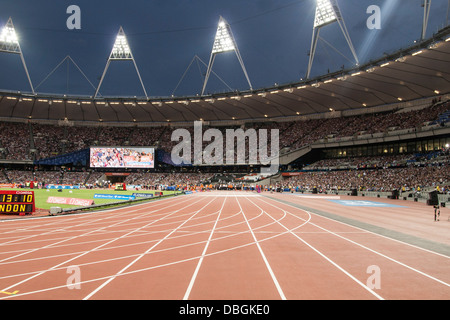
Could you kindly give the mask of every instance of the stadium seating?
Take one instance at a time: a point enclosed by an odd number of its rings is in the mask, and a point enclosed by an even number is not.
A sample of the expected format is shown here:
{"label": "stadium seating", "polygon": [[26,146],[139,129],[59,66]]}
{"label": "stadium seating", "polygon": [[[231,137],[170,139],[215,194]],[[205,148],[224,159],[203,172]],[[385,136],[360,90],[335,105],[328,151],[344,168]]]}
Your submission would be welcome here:
{"label": "stadium seating", "polygon": [[[61,175],[58,166],[67,165],[86,168],[88,155],[88,146],[108,146],[127,145],[134,146],[156,146],[162,151],[158,155],[158,162],[172,167],[170,151],[177,142],[171,142],[172,127],[92,127],[62,126],[34,123],[20,123],[0,122],[0,157],[8,164],[20,160],[32,164],[27,171],[10,168],[4,171],[4,182],[19,183],[37,178],[41,183],[94,184],[101,174],[94,172],[63,172]],[[310,172],[302,175],[301,182],[298,178],[291,178],[283,182],[286,186],[300,184],[307,188],[362,188],[366,190],[377,190],[406,187],[415,188],[420,184],[432,187],[450,181],[450,176],[441,172],[448,172],[448,155],[430,152],[425,154],[404,154],[379,157],[367,157],[335,159],[324,159],[305,168],[312,171],[326,168],[327,172]],[[293,150],[327,137],[343,137],[382,132],[432,125],[443,125],[449,121],[450,103],[445,101],[422,109],[405,112],[401,110],[369,115],[281,122],[251,123],[246,124],[246,128],[264,129],[278,129],[280,133],[280,148],[287,147]],[[162,173],[157,170],[153,173],[141,172],[132,172],[126,181],[135,184],[167,185],[199,184],[211,178],[211,174],[207,172],[185,173]],[[39,166],[46,166],[44,170],[57,170],[52,173],[43,171]],[[401,175],[404,185],[396,185]],[[348,181],[346,186],[339,182],[344,178]],[[348,169],[348,172],[332,171],[337,169]],[[422,162],[420,166],[414,165],[420,158]],[[230,127],[218,128],[224,132]],[[22,137],[19,144],[15,136]],[[418,177],[423,177],[423,182],[417,181]],[[187,128],[192,134],[194,128]],[[423,160],[427,165],[423,167]]]}

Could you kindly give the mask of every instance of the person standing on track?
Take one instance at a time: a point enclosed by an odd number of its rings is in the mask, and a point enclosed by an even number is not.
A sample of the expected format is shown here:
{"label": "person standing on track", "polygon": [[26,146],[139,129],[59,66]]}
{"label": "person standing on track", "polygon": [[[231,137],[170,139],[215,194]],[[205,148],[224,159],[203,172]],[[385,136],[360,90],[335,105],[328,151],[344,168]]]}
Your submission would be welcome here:
{"label": "person standing on track", "polygon": [[434,221],[439,221],[440,213],[440,209],[439,205],[435,205],[434,208]]}

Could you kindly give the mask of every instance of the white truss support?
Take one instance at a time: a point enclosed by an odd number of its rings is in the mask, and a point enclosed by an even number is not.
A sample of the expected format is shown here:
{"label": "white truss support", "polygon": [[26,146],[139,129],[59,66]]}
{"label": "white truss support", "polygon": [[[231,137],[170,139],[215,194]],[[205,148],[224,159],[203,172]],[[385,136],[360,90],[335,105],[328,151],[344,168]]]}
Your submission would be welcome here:
{"label": "white truss support", "polygon": [[88,82],[93,88],[95,91],[96,89],[96,88],[81,69],[69,55],[68,55],[41,81],[35,88],[36,91],[56,70],[60,68],[61,65],[65,62],[67,62],[69,64],[71,61],[82,75]]}
{"label": "white truss support", "polygon": [[309,78],[316,51],[318,38],[319,38],[320,28],[315,28],[313,29],[312,38],[311,47],[309,55],[309,60],[306,78],[308,79]]}
{"label": "white truss support", "polygon": [[25,61],[15,29],[11,17],[10,17],[2,30],[0,34],[0,52],[12,54],[16,54],[20,55],[21,60],[26,74],[33,94],[35,94],[35,92]]}
{"label": "white truss support", "polygon": [[448,26],[449,22],[450,5],[450,0],[448,0],[447,10],[446,17],[445,26]]}
{"label": "white truss support", "polygon": [[112,61],[132,61],[136,71],[143,90],[146,97],[148,100],[148,95],[146,90],[138,68],[130,47],[129,46],[124,30],[121,25],[114,44],[106,65],[98,86],[95,93],[94,98],[96,98],[99,93],[100,88],[104,80],[106,74]]}
{"label": "white truss support", "polygon": [[231,30],[231,28],[227,21],[222,17],[220,17],[216,34],[206,74],[205,79],[203,86],[201,95],[203,96],[209,79],[216,56],[218,54],[226,52],[234,51],[241,66],[243,72],[245,76],[251,90],[253,90],[252,86],[242,58],[240,53],[236,42]]}
{"label": "white truss support", "polygon": [[[200,65],[197,63],[199,62],[203,64],[203,66],[207,68],[208,66],[207,64],[196,55],[194,57],[180,79],[175,89],[173,90],[172,95],[173,97],[175,94],[175,92],[178,88],[186,75],[188,71],[191,67],[195,60],[196,61],[199,68],[200,74],[204,82],[204,78],[203,75],[200,70]],[[233,91],[233,89],[216,73],[212,70],[211,69],[211,73],[217,77],[230,91]]]}
{"label": "white truss support", "polygon": [[337,0],[315,0],[317,1],[315,18],[312,36],[311,49],[310,48],[308,68],[307,70],[306,79],[309,79],[311,72],[314,59],[317,47],[317,42],[319,38],[320,29],[323,27],[337,22],[339,25],[343,35],[352,54],[356,65],[359,65],[359,61],[344,20],[341,14],[341,11],[338,5]]}
{"label": "white truss support", "polygon": [[201,95],[203,96],[207,85],[214,62],[216,55],[215,53],[211,53],[210,59],[208,65],[206,74],[202,90]]}
{"label": "white truss support", "polygon": [[422,0],[424,1],[423,4],[424,9],[423,24],[422,29],[421,40],[424,40],[426,36],[426,32],[427,30],[430,12],[431,6],[431,0]]}

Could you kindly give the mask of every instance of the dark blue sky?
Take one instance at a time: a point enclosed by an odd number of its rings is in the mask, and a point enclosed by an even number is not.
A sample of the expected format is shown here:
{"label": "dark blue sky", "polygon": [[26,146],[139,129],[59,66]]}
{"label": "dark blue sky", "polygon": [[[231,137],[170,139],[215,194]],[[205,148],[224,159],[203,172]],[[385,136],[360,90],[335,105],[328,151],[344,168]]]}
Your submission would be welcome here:
{"label": "dark blue sky", "polygon": [[[148,93],[152,97],[171,95],[195,54],[208,64],[219,16],[223,16],[230,24],[254,89],[280,84],[295,82],[306,75],[315,9],[315,0],[130,0],[126,1],[106,0],[1,0],[0,5],[0,26],[4,25],[8,18],[12,17],[34,86],[38,85],[67,55],[71,56],[93,84],[97,86],[120,26],[124,28]],[[339,4],[355,48],[362,63],[408,46],[420,38],[423,13],[422,0],[338,0]],[[112,62],[100,91],[103,95],[144,96],[132,62]],[[65,63],[38,88],[37,92],[82,95],[93,95],[95,91],[72,64]],[[0,53],[0,89],[30,91],[19,57]],[[248,85],[234,52],[217,56],[213,69],[232,89],[247,90]],[[322,41],[318,45],[312,76],[338,70],[343,65],[350,67],[351,63]],[[194,95],[201,92],[203,80],[196,62],[191,67],[175,92],[175,96]],[[433,0],[427,36],[446,26],[448,0]],[[321,36],[349,59],[352,57],[338,25],[334,24],[322,29]],[[65,23],[69,16],[66,12],[67,6],[75,4],[81,8],[81,30],[68,30]],[[365,24],[370,15],[365,12],[370,4],[381,6],[381,30],[369,30]],[[230,90],[213,75],[206,90],[210,93]],[[203,74],[206,68],[200,64]]]}

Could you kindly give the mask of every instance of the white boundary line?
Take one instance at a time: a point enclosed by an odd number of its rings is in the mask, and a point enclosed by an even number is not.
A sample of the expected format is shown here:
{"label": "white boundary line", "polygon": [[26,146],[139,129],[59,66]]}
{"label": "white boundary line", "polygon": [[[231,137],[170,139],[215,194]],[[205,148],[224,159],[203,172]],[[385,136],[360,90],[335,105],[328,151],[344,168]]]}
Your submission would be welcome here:
{"label": "white boundary line", "polygon": [[[157,212],[161,210],[180,205],[180,203],[185,203],[183,202],[176,203],[163,207],[156,207],[158,208],[151,207],[152,211],[146,211],[141,211],[145,209],[133,210],[118,214],[113,217],[120,217],[124,215],[130,216],[133,211],[136,219],[145,218],[148,214]],[[21,241],[21,244],[27,244],[35,242],[50,241],[55,241],[67,239],[67,237],[59,237],[57,238],[40,240],[26,241],[28,242]],[[98,234],[114,233],[121,232],[126,232],[129,230],[124,230],[112,231],[108,231],[104,230],[103,232]],[[49,230],[56,234],[58,231],[62,233],[66,230],[64,229],[60,230],[56,229]],[[91,226],[98,224],[97,221],[103,221],[101,220],[94,220],[93,222],[89,222]],[[71,232],[82,232],[87,230],[71,230]],[[17,252],[28,251],[23,249],[15,251]],[[159,215],[165,215],[165,213],[161,214],[155,214],[155,218]],[[140,223],[139,222],[132,223],[132,225]],[[130,224],[124,224],[124,226],[130,226]],[[8,252],[0,252],[1,255]],[[76,225],[74,226],[70,226],[70,228],[78,226]],[[14,243],[10,245],[17,246]],[[126,221],[133,220],[135,219],[129,219]],[[46,234],[50,231],[48,231],[43,234]],[[141,212],[135,213],[140,210]],[[0,243],[2,240],[0,237]],[[201,200],[196,200],[197,202]],[[74,244],[69,244],[72,245]],[[59,246],[54,246],[57,247]]]}
{"label": "white boundary line", "polygon": [[[30,231],[31,227],[26,229],[16,229],[7,233],[22,232],[39,231],[43,232],[42,233],[29,236],[18,236],[10,238],[0,238],[1,246],[10,245],[17,245],[13,242],[19,241],[21,244],[25,244],[33,242],[48,241],[56,241],[65,239],[66,237],[51,239],[39,240],[27,241],[23,241],[23,240],[34,237],[43,235],[47,235],[51,233],[58,234],[58,232],[63,233],[69,228],[72,228],[85,225],[86,223],[75,225],[71,225],[63,227],[58,225],[54,228],[49,230],[48,229],[38,230],[34,229]],[[106,219],[111,219],[125,215],[130,216],[131,214],[145,216],[148,212],[139,213],[139,211],[146,209],[143,208],[134,209],[123,213],[119,213],[114,216],[104,216],[100,219],[94,220],[87,223],[92,226]],[[79,219],[75,220],[70,219],[69,222],[78,222],[79,220],[86,221],[83,217]],[[154,206],[152,212],[156,212],[160,209],[160,205],[155,208]],[[169,207],[176,205],[179,205],[179,202],[161,208],[161,209]],[[48,218],[56,218],[64,216],[57,216],[53,217]],[[54,224],[61,222],[68,222],[67,221],[58,221]],[[84,213],[81,215],[90,214],[94,214],[92,213]],[[33,228],[41,227],[39,226],[34,226]],[[13,239],[9,241],[4,241],[8,239]],[[78,230],[70,230],[73,231],[80,231]],[[20,251],[26,251],[25,249]],[[66,218],[69,216],[65,216]]]}
{"label": "white boundary line", "polygon": [[[260,253],[265,264],[277,290],[282,300],[286,300],[286,297],[268,261],[256,237],[251,226],[250,225],[244,212],[238,199],[236,198],[238,204],[242,212],[244,218],[249,229],[251,233],[255,243]],[[257,206],[260,209],[264,212],[265,212],[263,209]],[[272,220],[276,220],[272,218],[271,216]],[[247,200],[251,201],[253,203],[250,199]]]}
{"label": "white boundary line", "polygon": [[[70,221],[74,221],[83,219],[83,216],[90,215],[108,213],[121,210],[125,207],[120,207],[118,208],[114,208],[103,210],[85,212],[81,212],[73,214],[67,214],[51,216],[42,216],[26,218],[10,219],[0,219],[0,235],[9,233],[13,233],[17,231],[28,231],[33,228],[50,226],[56,224],[61,221],[54,221],[52,220],[66,219]],[[25,228],[18,226],[21,229],[10,230],[6,232],[2,232],[2,227],[7,227],[6,224],[13,223],[31,223],[35,221],[43,220],[48,219],[52,221],[52,223],[45,223],[41,225],[31,225]],[[156,198],[151,201],[142,203],[131,204],[127,207],[135,209],[128,212],[134,212],[139,211],[141,206],[145,208],[145,205],[152,203],[167,202],[170,200],[179,200],[175,197],[169,197],[165,198]]]}
{"label": "white boundary line", "polygon": [[[110,279],[114,277],[131,274],[135,274],[143,271],[150,270],[163,267],[191,261],[198,259],[203,256],[201,256],[193,257],[177,261],[171,262],[156,266],[149,267],[133,271],[125,272],[119,275],[118,274],[95,279],[93,279],[81,282],[79,283],[90,283],[104,279]],[[309,222],[309,220],[304,223],[292,229],[287,229],[284,225],[283,227],[288,230],[275,236],[269,237],[258,241],[255,237],[254,240],[256,241],[235,247],[206,254],[204,256],[211,256],[219,254],[244,247],[250,246],[256,243],[261,243],[261,242],[275,238],[283,234],[292,233],[295,237],[294,231]],[[64,286],[57,286],[57,287],[42,289],[31,292],[23,293],[15,296],[21,296],[26,295],[53,290],[66,287]],[[0,298],[0,300],[11,298],[14,298],[14,296],[10,296],[6,297]],[[304,210],[299,208],[294,209],[306,212],[310,217],[310,213]],[[286,214],[286,211],[269,203],[271,205],[282,211]],[[290,215],[292,215],[300,220],[304,220],[293,214],[289,212]],[[272,216],[269,217],[277,223],[277,219],[276,221]],[[198,243],[204,243],[204,241]],[[187,245],[183,245],[182,247]]]}
{"label": "white boundary line", "polygon": [[[88,253],[94,251],[92,250],[86,251],[79,255],[71,258],[48,269],[44,270],[8,287],[0,291],[6,291],[16,286],[24,283],[34,278],[54,269],[59,267]],[[99,230],[112,227],[131,220],[137,219],[142,217],[141,215],[137,215],[130,219],[122,220],[111,225],[107,226],[91,231],[84,234],[72,237],[67,239],[59,242],[64,242],[70,240],[95,232]],[[12,258],[40,250],[45,248],[52,247],[53,243],[44,247],[36,248],[26,252],[1,260],[3,262]],[[121,236],[97,247],[95,249],[98,249],[103,246],[117,240],[121,238]],[[157,220],[152,221],[150,224],[165,218],[165,217],[173,214],[176,212],[173,212]],[[157,211],[157,210],[149,212],[143,215],[149,215]],[[200,201],[194,201],[192,205],[198,202]],[[165,208],[161,208],[160,210]]]}
{"label": "white boundary line", "polygon": [[[198,245],[206,243],[206,239],[201,241],[177,246],[160,250],[155,250],[148,254],[179,249],[185,247]],[[133,254],[135,255],[123,256],[121,257],[85,263],[77,266],[90,265],[106,262],[135,257],[139,254]],[[249,232],[249,230],[237,232],[231,232],[224,236],[216,238],[211,240],[212,241],[220,240],[236,236]],[[38,273],[41,271],[35,271],[26,273],[0,277],[0,279],[9,278],[17,276],[23,276],[25,275]],[[173,237],[170,239],[180,238],[206,232],[207,231],[201,231],[197,232],[190,232],[187,234]],[[11,263],[21,263],[48,258],[47,256],[42,258],[37,258],[24,260],[20,261],[10,262]],[[245,222],[240,222],[224,226],[225,227],[216,228],[216,232],[220,233],[219,229],[223,229],[240,224]],[[281,233],[275,233],[275,235],[259,241],[271,240],[270,239],[286,234],[286,232]],[[86,252],[84,251],[72,253],[50,256],[51,258],[74,254],[80,254]],[[120,245],[122,246],[111,247],[104,249],[95,250],[95,251],[108,250],[114,250],[114,249],[128,246],[130,245]],[[275,223],[274,222],[255,228],[254,230],[261,229]],[[130,244],[132,245],[137,244],[145,244],[149,242],[154,242],[155,240],[142,242]],[[249,222],[263,215],[263,210],[259,215],[249,220]],[[304,223],[291,230],[297,229],[307,224]],[[64,269],[64,267],[52,269],[53,272],[59,269]],[[230,216],[234,217],[240,213],[240,211]],[[205,256],[214,255],[215,253],[210,254],[205,254]],[[285,213],[281,219],[285,218],[286,214]],[[196,224],[195,227],[202,224]],[[178,232],[183,232],[182,230],[178,230]],[[171,230],[164,230],[164,232],[169,231]],[[254,244],[254,242],[251,242],[250,245]],[[239,246],[235,248],[239,248],[243,246]],[[230,217],[221,220],[229,219]],[[220,252],[226,252],[226,250]],[[197,260],[200,257],[196,257]],[[228,249],[233,250],[234,248]]]}
{"label": "white boundary line", "polygon": [[[342,224],[367,233],[371,233],[372,234],[386,239],[389,240],[400,243],[404,245],[408,246],[436,255],[449,259],[450,259],[450,256],[445,255],[425,248],[420,247],[416,245],[405,242],[391,237],[376,233],[372,231],[355,226],[342,221],[336,220],[332,218],[312,212],[311,213],[322,218]],[[299,209],[301,209],[294,206],[290,204],[284,203],[273,198],[267,198],[276,201],[281,204],[283,204],[289,206],[293,208]],[[337,214],[331,212],[329,213],[338,216]],[[425,240],[433,242],[433,240],[431,240],[425,239]],[[378,226],[374,225],[377,227],[384,228],[382,227]],[[413,237],[415,237],[414,234]],[[297,204],[300,205],[302,204]],[[354,220],[357,221],[359,220]]]}
{"label": "white boundary line", "polygon": [[[325,259],[353,280],[362,287],[368,291],[373,295],[380,300],[384,300],[383,298],[356,278],[343,268],[324,254],[304,240],[280,222],[276,222],[285,229],[291,234],[310,248]],[[298,217],[290,212],[283,209],[279,207],[277,207],[272,204],[269,204],[274,207],[298,218]],[[302,209],[296,208],[299,210],[307,212],[309,216],[311,214],[307,211]],[[251,200],[247,199],[252,203],[259,208],[260,207]],[[267,214],[271,219],[275,220],[271,215]],[[309,224],[314,225],[313,223],[309,222]],[[261,200],[264,202],[268,203],[267,201]],[[300,218],[298,219],[305,220]]]}
{"label": "white boundary line", "polygon": [[[395,259],[381,253],[362,244],[356,242],[343,236],[315,224],[311,222],[310,224],[331,234],[337,237],[341,238],[362,248],[378,255],[384,258],[422,275],[440,283],[450,288],[450,284],[436,278],[432,276],[414,268],[399,261]],[[436,254],[435,252],[431,251],[405,243],[401,241],[384,236],[380,235],[376,233],[365,230],[366,232],[368,233],[380,236],[388,240],[395,241],[409,246]],[[343,224],[352,228],[355,228],[360,230],[364,230],[360,228],[350,225],[340,221],[338,221],[312,213],[313,214],[327,219],[333,221]],[[288,213],[297,218],[303,221],[303,219],[288,211]],[[269,202],[262,200],[267,203],[268,203],[274,207],[277,207]],[[288,204],[284,204],[286,205],[295,208],[294,206]],[[443,257],[448,258],[447,256],[438,254]],[[277,200],[271,199],[275,201]]]}
{"label": "white boundary line", "polygon": [[199,261],[193,274],[187,289],[183,298],[183,300],[188,300],[190,294],[197,276],[207,250],[210,243],[215,230],[221,214],[227,199],[226,197],[219,212],[213,227],[211,231],[208,239],[206,243],[203,251],[200,257]]}
{"label": "white boundary line", "polygon": [[[123,268],[121,270],[98,287],[85,297],[83,300],[87,300],[89,299],[104,287],[112,281],[119,275],[120,275],[124,272],[143,257],[150,252],[161,243],[168,238],[180,228],[189,221],[213,201],[216,199],[214,198],[210,201],[207,204],[201,208],[194,214],[189,218],[183,222],[176,228],[174,229],[163,238],[159,240],[159,241],[137,257],[131,262]],[[180,209],[181,211],[184,207]]]}
{"label": "white boundary line", "polygon": [[[124,276],[138,273],[183,263],[199,259],[201,256],[197,256],[193,257],[158,265],[144,268],[132,271],[125,272],[121,274],[117,274],[88,280],[82,281],[78,283],[74,283],[73,285],[97,282],[103,280],[107,280],[113,277]],[[63,285],[41,289],[29,292],[21,293],[14,295],[9,295],[4,297],[0,297],[0,300],[11,299],[11,298],[25,296],[59,289],[63,288],[67,288],[67,284]],[[257,242],[250,242],[238,246],[210,253],[205,255],[205,257],[212,256],[224,253],[242,248],[252,246]],[[150,252],[146,254],[149,254],[169,250],[176,249],[188,246],[200,244],[206,242],[201,240],[201,242],[173,247],[168,249],[164,249]],[[137,255],[131,255],[129,256],[110,259],[88,263],[82,265],[91,265],[97,263],[101,263],[107,261],[111,261],[134,257]],[[258,241],[259,243],[273,239],[283,235],[289,233],[289,231],[287,231]],[[291,231],[301,228],[309,222],[309,220],[301,224],[290,230]],[[212,241],[230,237],[229,235],[223,237],[215,239]],[[239,232],[238,234],[247,233],[248,231],[243,232]],[[266,225],[257,228],[262,228],[268,226]],[[285,212],[282,218],[286,216]]]}
{"label": "white boundary line", "polygon": [[[118,214],[119,215],[114,216],[108,216],[98,219],[91,221],[85,222],[80,224],[63,227],[59,227],[43,233],[33,235],[20,238],[6,242],[3,242],[2,245],[9,244],[19,241],[24,244],[23,240],[50,234],[58,232],[58,231],[63,232],[68,229],[86,225],[92,225],[97,222],[123,216],[128,215],[132,212],[138,211],[143,209],[135,209],[133,210]],[[40,250],[54,246],[56,244],[58,244],[93,233],[112,226],[108,226],[93,230],[77,236],[73,236],[68,238],[64,238],[57,242],[53,242],[50,244],[45,246],[32,249],[26,250],[20,254],[2,259],[0,259],[0,263],[22,255]],[[143,213],[142,215],[137,215],[133,218],[127,219],[120,222],[126,222],[130,220],[133,220],[158,211],[161,209],[157,209],[150,212]],[[162,210],[168,207],[163,207]],[[173,204],[177,206],[177,203]]]}
{"label": "white boundary line", "polygon": [[[74,251],[76,252],[71,252],[53,256],[48,256],[30,259],[26,259],[17,261],[8,262],[4,263],[0,262],[0,266],[4,264],[11,263],[21,263],[25,262],[50,258],[58,257],[66,255],[79,254],[85,251]],[[117,237],[110,238],[94,240],[78,242],[61,245],[52,246],[52,248],[59,248],[79,245],[99,242],[117,239]],[[151,234],[167,232],[173,229],[163,229],[165,230],[149,231],[141,231],[139,234],[128,237],[140,237]],[[113,247],[108,248],[103,250],[112,250],[123,247],[148,243],[153,241],[133,242],[132,244]],[[6,252],[0,252],[0,254],[9,254],[22,252],[27,251],[32,249],[21,249],[23,250],[18,250]],[[121,230],[113,231],[113,233],[122,233],[130,231],[130,229]],[[177,221],[173,222],[160,224],[157,226],[159,227],[167,225],[171,225]],[[197,232],[183,231],[179,231],[193,234],[206,232],[207,231]],[[102,235],[110,233],[108,232],[101,233],[94,233],[94,235]],[[193,226],[200,226],[209,222],[202,222],[204,223],[199,223]],[[179,215],[176,217],[181,217],[185,215],[190,215],[192,213]],[[52,240],[68,239],[65,237],[63,238],[57,238]],[[228,219],[238,214],[237,213],[224,219]],[[148,214],[145,214],[135,218],[145,217]],[[157,211],[148,212],[148,213],[153,213]],[[137,229],[131,229],[132,232]],[[211,214],[217,214],[215,212]],[[25,243],[31,243],[30,241]],[[198,218],[194,218],[194,220]]]}

